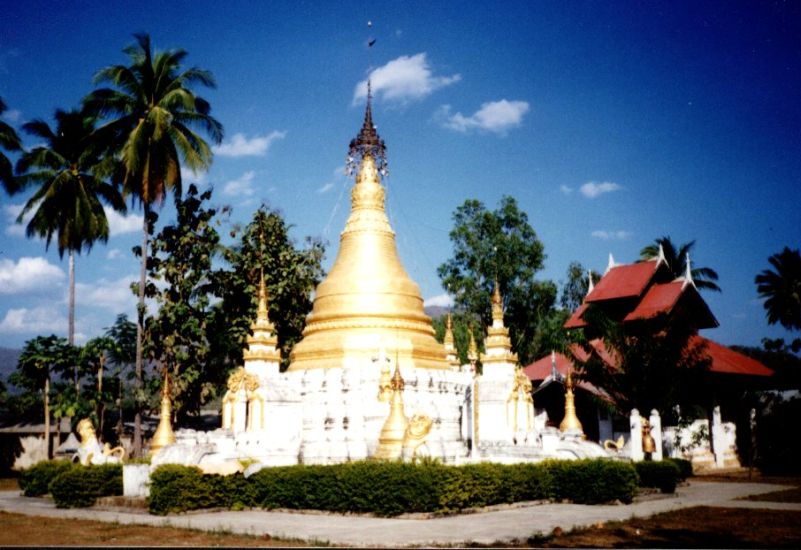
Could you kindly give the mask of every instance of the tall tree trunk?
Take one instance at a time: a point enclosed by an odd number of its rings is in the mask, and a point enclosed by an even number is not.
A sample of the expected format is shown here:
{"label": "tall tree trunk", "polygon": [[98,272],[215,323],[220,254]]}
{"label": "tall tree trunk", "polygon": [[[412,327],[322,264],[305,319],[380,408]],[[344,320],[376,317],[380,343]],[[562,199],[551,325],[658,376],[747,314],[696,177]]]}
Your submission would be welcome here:
{"label": "tall tree trunk", "polygon": [[102,437],[104,425],[104,418],[105,404],[102,397],[103,371],[105,360],[105,352],[101,352],[99,359],[98,380],[97,384],[98,398],[98,404],[97,413],[99,426],[99,430],[98,430]]}
{"label": "tall tree trunk", "polygon": [[141,394],[143,387],[143,349],[145,302],[145,293],[148,246],[148,222],[149,208],[145,204],[144,211],[143,232],[141,261],[137,313],[137,331],[135,377],[135,425],[133,447],[133,456],[141,457],[142,449],[141,402]]}
{"label": "tall tree trunk", "polygon": [[46,458],[49,459],[51,455],[50,452],[50,419],[49,396],[49,390],[50,382],[49,376],[45,379],[44,394],[44,416],[45,448]]}
{"label": "tall tree trunk", "polygon": [[[71,346],[74,345],[75,335],[75,255],[74,250],[70,250],[69,255],[69,292],[68,315],[68,341]],[[79,384],[78,365],[73,365],[74,377],[74,383],[77,395],[79,391]]]}

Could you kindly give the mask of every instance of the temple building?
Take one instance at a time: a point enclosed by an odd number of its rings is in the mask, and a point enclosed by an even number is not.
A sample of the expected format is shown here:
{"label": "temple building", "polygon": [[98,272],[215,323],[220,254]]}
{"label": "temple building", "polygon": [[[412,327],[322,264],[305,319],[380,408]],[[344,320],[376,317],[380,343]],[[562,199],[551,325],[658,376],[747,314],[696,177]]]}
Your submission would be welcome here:
{"label": "temple building", "polygon": [[[691,347],[701,346],[709,362],[709,369],[698,379],[712,404],[709,416],[713,425],[707,432],[726,432],[725,442],[718,443],[718,458],[708,450],[698,449],[690,459],[715,460],[721,466],[725,459],[734,464],[735,422],[738,414],[747,413],[740,404],[731,402],[731,395],[741,395],[744,390],[762,387],[773,372],[759,362],[698,334],[698,330],[718,327],[718,323],[698,291],[692,278],[689,259],[683,277],[673,278],[660,246],[659,254],[656,258],[631,264],[616,265],[611,257],[606,272],[596,285],[590,285],[585,299],[563,326],[570,330],[584,330],[592,351],[612,369],[617,367],[614,357],[591,330],[583,317],[591,305],[600,308],[608,318],[624,326],[662,316],[677,319],[697,332],[690,339]],[[546,409],[551,422],[558,422],[564,407],[563,391],[559,388],[569,373],[577,368],[572,358],[560,353],[553,353],[526,366],[524,372],[535,387],[534,395],[538,408]],[[597,441],[613,440],[629,432],[629,418],[610,414],[611,407],[597,406],[599,402],[613,400],[604,390],[582,380],[578,385],[579,415],[589,437]],[[585,349],[575,346],[570,350],[579,361],[588,359]],[[666,448],[672,446],[676,433],[666,428]],[[701,424],[708,419],[698,419]]]}

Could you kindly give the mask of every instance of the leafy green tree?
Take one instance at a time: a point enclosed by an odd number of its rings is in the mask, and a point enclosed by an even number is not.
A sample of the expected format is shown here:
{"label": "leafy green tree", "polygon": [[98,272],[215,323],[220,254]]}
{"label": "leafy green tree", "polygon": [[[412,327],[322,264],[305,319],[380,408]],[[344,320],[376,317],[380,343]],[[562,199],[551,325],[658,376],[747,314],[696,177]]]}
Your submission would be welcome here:
{"label": "leafy green tree", "polygon": [[106,335],[89,340],[80,350],[79,362],[82,374],[91,381],[90,385],[83,391],[84,401],[91,405],[94,423],[98,428],[98,433],[102,434],[104,429],[105,411],[108,403],[113,399],[107,390],[104,390],[104,380],[106,365],[116,344],[114,340]]}
{"label": "leafy green tree", "polygon": [[633,407],[645,414],[654,409],[669,418],[677,404],[687,411],[696,405],[707,405],[702,375],[710,365],[702,341],[691,340],[696,331],[692,324],[667,315],[660,315],[652,319],[622,324],[609,319],[597,305],[590,305],[582,316],[588,325],[585,330],[597,335],[603,343],[606,354],[614,364],[610,365],[594,346],[593,342],[584,342],[580,344],[588,358],[584,360],[573,351],[573,360],[580,370],[580,377],[605,390],[610,395],[620,414],[628,414]]}
{"label": "leafy green tree", "polygon": [[[477,349],[480,353],[484,351],[483,342],[484,337],[483,326],[475,317],[470,314],[456,312],[452,314],[452,331],[454,339],[454,345],[456,349],[460,365],[464,365],[469,363],[468,354],[470,338],[470,331],[472,330]],[[433,320],[433,325],[435,332],[435,337],[441,344],[444,340],[446,324],[446,318],[444,315]]]}
{"label": "leafy green tree", "polygon": [[[640,252],[641,260],[656,258],[659,254],[659,248],[661,244],[669,268],[675,278],[684,276],[686,272],[688,256],[695,244],[695,240],[683,244],[677,248],[668,236],[657,238],[653,243],[643,248]],[[720,292],[721,288],[717,285],[718,273],[709,267],[696,267],[691,269],[691,275],[695,284],[696,288]]]}
{"label": "leafy green tree", "polygon": [[244,346],[257,310],[259,279],[263,272],[268,292],[270,320],[275,324],[279,348],[282,353],[284,369],[288,364],[289,354],[293,346],[301,337],[306,318],[312,307],[311,293],[324,275],[321,263],[324,253],[324,246],[318,239],[306,238],[303,247],[298,247],[289,236],[290,227],[279,213],[262,205],[255,213],[250,223],[245,228],[234,228],[232,236],[239,235],[238,245],[223,250],[223,256],[230,268],[217,271],[215,275],[215,286],[222,295],[222,301],[215,304],[209,334],[213,341],[215,362],[223,367],[218,372],[222,375],[231,367],[242,364]]}
{"label": "leafy green tree", "polygon": [[[138,392],[143,388],[143,347],[148,240],[151,221],[150,211],[161,203],[170,190],[179,198],[182,194],[181,164],[196,172],[207,170],[212,160],[212,151],[197,129],[208,135],[214,143],[221,143],[223,135],[222,125],[210,115],[210,104],[191,90],[196,85],[213,88],[216,84],[211,72],[195,67],[183,69],[182,65],[188,53],[182,49],[153,53],[149,34],[135,34],[136,43],[122,50],[129,56],[130,65],[114,65],[103,68],[95,76],[95,84],[107,83],[114,87],[96,89],[85,100],[86,107],[111,119],[97,131],[113,148],[113,154],[119,156],[122,163],[124,192],[140,202],[144,210],[141,264],[138,291],[136,382]],[[140,455],[142,446],[141,413],[138,406],[135,416],[134,455]]]}
{"label": "leafy green tree", "polygon": [[63,338],[52,335],[47,337],[39,336],[26,342],[18,360],[17,370],[9,376],[9,380],[13,385],[30,393],[36,393],[41,392],[44,410],[46,453],[50,457],[50,408],[51,378],[53,374],[65,373],[77,362],[76,349]]}
{"label": "leafy green tree", "polygon": [[[106,242],[109,235],[108,221],[103,206],[103,202],[120,212],[125,211],[125,205],[117,187],[103,179],[103,174],[108,172],[110,164],[102,160],[99,149],[92,141],[95,119],[82,112],[55,110],[56,128],[54,132],[43,120],[34,120],[23,125],[24,131],[44,141],[44,144],[24,153],[17,163],[18,178],[17,183],[21,190],[35,184],[39,186],[23,208],[17,220],[20,224],[28,212],[35,211],[26,228],[27,237],[39,236],[45,238],[48,249],[53,236],[57,234],[57,245],[60,258],[67,250],[69,255],[68,342],[74,345],[75,319],[75,253],[90,249],[96,241]],[[77,392],[78,386],[78,369],[75,365],[73,380]]]}
{"label": "leafy green tree", "polygon": [[760,297],[764,299],[764,306],[769,325],[780,324],[788,330],[801,330],[801,256],[798,249],[794,250],[786,247],[781,252],[770,256],[768,260],[773,268],[764,270],[756,276],[755,280]]}
{"label": "leafy green tree", "polygon": [[572,313],[581,305],[588,293],[589,287],[589,277],[592,277],[594,285],[601,279],[601,275],[593,270],[588,270],[583,267],[581,263],[574,261],[569,264],[566,275],[566,280],[562,288],[559,302],[562,308],[568,312]]}
{"label": "leafy green tree", "polygon": [[509,328],[513,347],[523,365],[548,350],[539,348],[535,341],[539,324],[552,310],[556,301],[557,289],[553,281],[535,281],[535,274],[542,268],[545,257],[543,245],[528,222],[527,214],[520,210],[514,198],[504,195],[496,211],[490,211],[478,200],[468,200],[453,213],[454,227],[450,234],[454,249],[453,257],[437,268],[443,285],[453,293],[456,311],[472,314],[486,326],[491,323],[491,295],[497,278],[505,304],[505,323]]}
{"label": "leafy green tree", "polygon": [[[109,352],[109,357],[113,366],[114,393],[116,394],[116,402],[118,409],[118,417],[116,429],[118,440],[123,434],[123,410],[125,390],[125,380],[131,378],[136,359],[136,340],[137,328],[136,324],[128,320],[127,315],[121,313],[116,319],[114,324],[106,329],[105,336],[111,339],[113,344]],[[143,396],[135,396],[134,402],[144,402]]]}
{"label": "leafy green tree", "polygon": [[211,375],[208,362],[209,344],[207,340],[209,309],[215,289],[211,282],[212,260],[218,248],[219,238],[214,221],[218,210],[205,206],[211,197],[211,189],[199,194],[195,185],[190,185],[186,197],[175,201],[177,214],[176,222],[163,228],[150,242],[151,252],[148,264],[149,278],[146,295],[158,304],[158,313],[146,320],[146,351],[150,359],[170,374],[171,388],[177,412],[197,411],[212,390],[206,379]]}
{"label": "leafy green tree", "polygon": [[[0,183],[10,195],[17,191],[17,185],[14,176],[11,162],[3,152],[3,148],[7,151],[22,151],[22,146],[21,141],[17,133],[9,124],[0,119]],[[0,100],[0,116],[7,108],[1,97]]]}

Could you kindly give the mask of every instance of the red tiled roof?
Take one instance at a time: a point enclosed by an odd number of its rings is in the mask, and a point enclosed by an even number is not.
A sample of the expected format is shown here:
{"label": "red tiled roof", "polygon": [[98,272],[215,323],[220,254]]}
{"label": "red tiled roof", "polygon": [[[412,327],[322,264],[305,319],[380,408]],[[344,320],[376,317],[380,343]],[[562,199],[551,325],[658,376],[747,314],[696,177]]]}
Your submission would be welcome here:
{"label": "red tiled roof", "polygon": [[[706,338],[697,335],[692,337],[691,341],[692,345],[705,344],[707,354],[711,360],[710,372],[756,376],[773,376],[773,371],[758,361]],[[547,355],[524,368],[525,373],[531,381],[541,381],[551,374],[551,356]],[[605,362],[612,367],[617,363],[605,347],[603,340],[595,339],[589,343]],[[572,360],[561,353],[556,353],[556,370],[565,377],[570,368],[574,368]],[[581,347],[575,346],[573,350],[581,360],[586,360],[586,354]]]}
{"label": "red tiled roof", "polygon": [[587,310],[588,304],[582,303],[565,323],[563,326],[568,329],[575,328],[581,328],[586,326],[586,322],[582,318],[583,313]]}
{"label": "red tiled roof", "polygon": [[707,355],[711,358],[712,362],[710,368],[712,372],[768,377],[774,375],[774,371],[758,361],[743,354],[726,347],[713,341],[700,336],[693,336],[694,343],[701,341],[705,343]]}
{"label": "red tiled roof", "polygon": [[613,299],[637,297],[641,295],[657,271],[660,262],[655,259],[647,261],[613,267],[601,279],[585,299],[586,302],[596,302]]}
{"label": "red tiled roof", "polygon": [[[532,382],[541,382],[551,374],[551,356],[548,355],[524,368],[524,372]],[[555,353],[556,369],[562,377],[566,377],[569,370],[573,368],[571,359],[560,353]],[[577,387],[596,395],[608,399],[607,393],[588,382],[579,380],[576,384]],[[579,356],[585,355],[580,347],[575,349]]]}
{"label": "red tiled roof", "polygon": [[684,281],[681,280],[663,284],[655,284],[650,287],[645,295],[633,310],[624,317],[623,322],[627,321],[649,319],[661,313],[669,312],[676,305],[684,290]]}

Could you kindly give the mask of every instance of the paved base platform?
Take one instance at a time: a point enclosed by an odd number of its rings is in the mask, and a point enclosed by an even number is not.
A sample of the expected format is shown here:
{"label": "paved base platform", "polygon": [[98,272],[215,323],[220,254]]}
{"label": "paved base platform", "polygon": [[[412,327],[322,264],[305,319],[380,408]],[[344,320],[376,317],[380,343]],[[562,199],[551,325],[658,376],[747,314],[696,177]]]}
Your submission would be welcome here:
{"label": "paved base platform", "polygon": [[463,545],[470,542],[485,544],[527,538],[536,534],[550,534],[556,526],[566,531],[603,522],[641,517],[688,507],[703,506],[772,509],[801,511],[801,503],[778,503],[735,500],[746,496],[762,494],[790,488],[786,486],[760,483],[692,481],[678,488],[675,495],[650,495],[627,505],[586,505],[542,503],[524,503],[446,517],[421,518],[381,518],[321,513],[298,513],[255,510],[198,512],[164,517],[150,515],[143,510],[57,509],[50,499],[23,497],[16,491],[0,491],[0,510],[35,516],[83,519],[131,524],[166,526],[257,535],[306,540],[310,543],[325,542],[335,545],[380,546],[392,547],[443,544]]}

